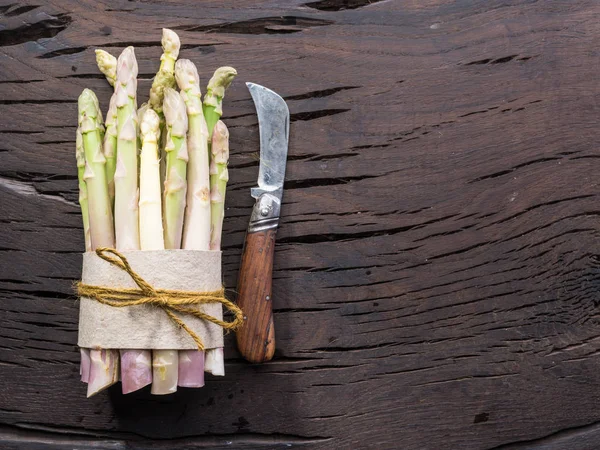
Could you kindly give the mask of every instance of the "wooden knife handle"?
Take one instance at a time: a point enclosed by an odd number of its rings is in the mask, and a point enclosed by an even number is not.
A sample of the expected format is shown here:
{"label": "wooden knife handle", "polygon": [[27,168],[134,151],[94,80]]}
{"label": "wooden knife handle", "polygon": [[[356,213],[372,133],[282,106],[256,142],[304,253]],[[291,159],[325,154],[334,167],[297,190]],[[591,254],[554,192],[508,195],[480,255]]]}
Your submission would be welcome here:
{"label": "wooden knife handle", "polygon": [[242,256],[238,284],[238,305],[243,311],[245,320],[243,326],[236,333],[238,348],[244,358],[250,362],[257,363],[268,361],[272,358],[275,350],[275,338],[273,321],[272,300],[271,292],[272,286],[272,275],[275,239],[277,227],[269,229],[247,233]]}

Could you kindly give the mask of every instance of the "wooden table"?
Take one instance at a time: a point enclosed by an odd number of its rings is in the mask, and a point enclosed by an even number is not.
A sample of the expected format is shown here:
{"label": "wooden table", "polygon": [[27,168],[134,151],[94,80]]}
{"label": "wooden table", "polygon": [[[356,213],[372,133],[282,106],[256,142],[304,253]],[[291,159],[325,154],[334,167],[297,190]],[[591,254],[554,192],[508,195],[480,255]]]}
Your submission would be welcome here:
{"label": "wooden table", "polygon": [[[600,4],[595,0],[368,1],[364,0],[186,2],[53,0],[1,5],[0,34],[0,448],[35,449],[313,448],[318,449],[600,449],[600,361],[599,140]],[[252,81],[270,87],[287,99],[291,112],[291,143],[282,217],[276,250],[273,294],[278,351],[270,364],[251,366],[240,358],[231,335],[226,342],[226,378],[207,377],[207,387],[154,398],[146,391],[122,397],[118,386],[88,400],[78,379],[77,306],[71,285],[80,275],[83,243],[74,154],[77,97],[85,86],[95,90],[105,111],[111,90],[95,66],[94,48],[103,48],[115,54],[134,44],[140,67],[139,100],[144,102],[160,56],[160,28],[175,28],[184,43],[181,55],[197,63],[204,84],[218,65],[234,65],[240,74],[225,98],[225,120],[231,129],[232,151],[224,237],[225,286],[234,290],[243,239],[253,201],[248,190],[256,182],[259,145],[255,109],[243,82]]]}

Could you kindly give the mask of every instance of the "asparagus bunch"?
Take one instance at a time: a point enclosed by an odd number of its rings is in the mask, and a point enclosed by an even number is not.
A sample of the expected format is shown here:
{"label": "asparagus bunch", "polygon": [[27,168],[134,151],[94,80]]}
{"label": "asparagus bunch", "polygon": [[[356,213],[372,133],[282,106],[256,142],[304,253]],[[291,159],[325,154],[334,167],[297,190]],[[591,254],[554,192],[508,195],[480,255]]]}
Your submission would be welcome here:
{"label": "asparagus bunch", "polygon": [[[209,82],[203,104],[197,69],[189,59],[177,61],[181,42],[172,30],[163,29],[162,52],[160,68],[151,86],[149,102],[136,110],[137,66],[133,47],[126,48],[118,59],[103,50],[96,50],[97,65],[114,89],[107,114],[105,134],[97,98],[91,90],[83,90],[79,100],[79,126],[77,131],[76,152],[86,252],[101,246],[115,247],[119,250],[158,250],[163,249],[220,250],[229,147],[227,127],[219,120],[222,113],[222,99],[236,72],[230,67],[219,67]],[[88,383],[88,397],[118,381],[120,361],[124,394],[152,383],[152,394],[168,394],[176,391],[177,386],[200,387],[204,385],[204,370],[224,376],[223,349],[211,349],[205,355],[202,351],[148,350],[127,349],[119,351],[81,349],[81,379]],[[177,81],[180,92],[173,90]]]}

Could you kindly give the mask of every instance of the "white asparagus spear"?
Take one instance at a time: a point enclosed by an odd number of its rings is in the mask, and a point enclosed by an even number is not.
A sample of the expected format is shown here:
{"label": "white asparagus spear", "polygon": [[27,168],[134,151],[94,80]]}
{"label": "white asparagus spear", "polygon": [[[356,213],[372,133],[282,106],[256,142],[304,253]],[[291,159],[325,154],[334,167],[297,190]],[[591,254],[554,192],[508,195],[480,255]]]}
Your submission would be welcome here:
{"label": "white asparagus spear", "polygon": [[[127,47],[118,58],[117,65],[115,89],[117,112],[117,155],[116,170],[114,175],[115,193],[115,223],[116,245],[117,250],[140,250],[139,219],[138,201],[139,197],[138,178],[138,127],[136,98],[138,66],[133,47]],[[120,353],[121,359],[121,370],[122,392],[126,394],[137,390],[151,383],[152,379],[151,364],[151,354],[150,350],[132,349],[122,349]]]}
{"label": "white asparagus spear", "polygon": [[141,250],[164,250],[164,245],[162,218],[162,207],[158,151],[158,143],[160,139],[160,119],[156,112],[147,107],[141,118],[140,131],[142,146],[140,160],[140,176],[139,221]]}
{"label": "white asparagus spear", "polygon": [[[166,249],[181,249],[181,244],[186,197],[186,173],[188,156],[187,151],[187,141],[186,137],[188,126],[185,104],[180,94],[171,88],[165,88],[163,108],[167,129],[167,137],[165,149],[167,154],[164,194],[164,209],[163,213],[164,243]],[[178,350],[153,350],[153,380],[151,393],[161,395],[177,391],[178,373]]]}
{"label": "white asparagus spear", "polygon": [[[159,119],[157,114],[152,110],[147,108],[140,108],[140,134],[142,145],[140,159],[139,229],[141,250],[164,250],[161,207],[161,195],[158,160]],[[122,378],[123,393],[128,393],[152,383],[152,359],[151,352],[147,350],[129,350],[121,352]]]}
{"label": "white asparagus spear", "polygon": [[[175,77],[186,105],[188,124],[187,146],[188,150],[187,182],[188,183],[182,248],[190,250],[209,250],[210,236],[210,195],[209,172],[208,129],[204,118],[198,72],[195,65],[188,59],[179,59],[175,65]],[[205,352],[197,350],[179,350],[179,378],[178,385],[185,387],[204,387],[204,366]]]}

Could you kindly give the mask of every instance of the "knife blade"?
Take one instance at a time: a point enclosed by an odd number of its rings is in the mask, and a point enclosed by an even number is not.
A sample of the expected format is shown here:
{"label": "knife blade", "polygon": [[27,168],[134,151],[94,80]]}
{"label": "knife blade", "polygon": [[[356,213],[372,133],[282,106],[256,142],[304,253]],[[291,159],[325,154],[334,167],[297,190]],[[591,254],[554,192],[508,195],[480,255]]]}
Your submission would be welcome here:
{"label": "knife blade", "polygon": [[275,339],[273,319],[271,290],[275,237],[279,221],[287,157],[289,134],[289,111],[286,103],[280,96],[271,90],[254,83],[246,83],[256,107],[259,125],[260,147],[260,160],[258,180],[258,186],[251,188],[251,195],[256,201],[252,211],[243,249],[237,289],[238,293],[237,301],[244,314],[244,324],[236,334],[238,348],[243,357],[253,363],[265,362],[272,358],[275,350]]}

